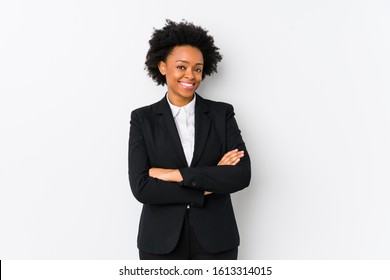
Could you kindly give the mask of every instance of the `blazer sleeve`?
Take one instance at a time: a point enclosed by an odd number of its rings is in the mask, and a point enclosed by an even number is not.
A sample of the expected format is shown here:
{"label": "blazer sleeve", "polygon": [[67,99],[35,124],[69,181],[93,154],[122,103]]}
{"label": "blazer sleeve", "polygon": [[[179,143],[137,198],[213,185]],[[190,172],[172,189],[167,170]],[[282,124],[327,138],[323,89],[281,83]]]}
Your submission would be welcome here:
{"label": "blazer sleeve", "polygon": [[235,113],[233,108],[230,104],[226,114],[226,134],[227,152],[234,149],[243,150],[244,152],[244,156],[236,166],[205,166],[181,168],[180,171],[184,180],[180,184],[185,187],[216,193],[225,194],[233,193],[242,189],[249,185],[251,176],[251,169],[250,158],[241,135],[241,132],[234,117]]}
{"label": "blazer sleeve", "polygon": [[197,207],[202,207],[204,200],[204,191],[182,187],[177,183],[163,181],[149,176],[150,165],[140,118],[136,110],[131,113],[129,145],[128,152],[128,170],[129,180],[132,192],[136,199],[142,203],[147,204],[157,204],[161,205],[166,204],[188,204]]}

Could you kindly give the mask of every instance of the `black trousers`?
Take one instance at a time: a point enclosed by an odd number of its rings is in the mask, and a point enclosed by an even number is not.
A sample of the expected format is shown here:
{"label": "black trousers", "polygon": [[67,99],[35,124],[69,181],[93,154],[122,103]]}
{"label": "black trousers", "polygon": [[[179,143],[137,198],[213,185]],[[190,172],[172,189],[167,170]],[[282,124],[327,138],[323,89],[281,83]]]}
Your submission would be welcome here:
{"label": "black trousers", "polygon": [[187,209],[180,237],[178,243],[173,251],[167,254],[152,254],[140,251],[139,252],[140,260],[236,260],[238,253],[238,247],[227,251],[216,253],[210,253],[204,250],[199,243],[196,237],[193,229],[191,225],[189,217],[189,213],[190,209]]}

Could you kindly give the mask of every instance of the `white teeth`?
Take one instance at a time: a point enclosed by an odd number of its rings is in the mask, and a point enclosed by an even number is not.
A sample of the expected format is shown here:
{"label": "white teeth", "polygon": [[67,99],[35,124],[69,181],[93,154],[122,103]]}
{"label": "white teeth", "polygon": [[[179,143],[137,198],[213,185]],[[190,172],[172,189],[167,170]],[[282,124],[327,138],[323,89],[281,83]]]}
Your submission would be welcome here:
{"label": "white teeth", "polygon": [[188,83],[180,82],[180,84],[182,84],[184,86],[189,86],[187,87],[192,86],[194,85],[190,83]]}

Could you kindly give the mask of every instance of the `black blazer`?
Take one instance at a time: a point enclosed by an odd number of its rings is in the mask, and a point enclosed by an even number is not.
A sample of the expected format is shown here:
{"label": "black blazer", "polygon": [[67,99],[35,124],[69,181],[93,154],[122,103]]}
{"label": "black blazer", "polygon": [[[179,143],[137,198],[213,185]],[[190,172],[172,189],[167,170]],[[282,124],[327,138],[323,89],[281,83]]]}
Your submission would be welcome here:
{"label": "black blazer", "polygon": [[[165,97],[160,101],[154,104],[134,110],[131,114],[128,162],[129,166],[129,179],[132,192],[137,200],[143,203],[138,235],[138,248],[142,251],[155,254],[165,254],[171,252],[175,247],[179,238],[187,206],[191,204],[190,213],[190,218],[197,238],[204,249],[212,253],[220,252],[239,246],[239,236],[232,205],[230,194],[248,186],[251,178],[250,159],[235,119],[233,107],[229,104],[207,100],[197,95],[195,107],[195,141],[194,154],[190,167],[188,167],[170,107]],[[148,176],[148,170],[152,167],[179,169],[184,180],[179,183],[162,181]],[[236,148],[245,151],[245,155],[236,166],[216,166],[225,153]],[[214,194],[204,196],[204,191],[210,191]]]}

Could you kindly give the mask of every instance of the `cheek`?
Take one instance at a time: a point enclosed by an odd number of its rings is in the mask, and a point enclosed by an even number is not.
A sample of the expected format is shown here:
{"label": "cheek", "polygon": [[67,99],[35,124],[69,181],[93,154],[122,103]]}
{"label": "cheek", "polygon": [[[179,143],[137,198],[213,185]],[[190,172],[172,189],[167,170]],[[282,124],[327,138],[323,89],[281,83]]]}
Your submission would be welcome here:
{"label": "cheek", "polygon": [[178,71],[170,71],[168,76],[168,72],[167,74],[167,78],[173,81],[179,79],[181,77],[181,73]]}

